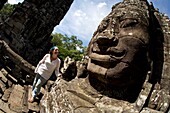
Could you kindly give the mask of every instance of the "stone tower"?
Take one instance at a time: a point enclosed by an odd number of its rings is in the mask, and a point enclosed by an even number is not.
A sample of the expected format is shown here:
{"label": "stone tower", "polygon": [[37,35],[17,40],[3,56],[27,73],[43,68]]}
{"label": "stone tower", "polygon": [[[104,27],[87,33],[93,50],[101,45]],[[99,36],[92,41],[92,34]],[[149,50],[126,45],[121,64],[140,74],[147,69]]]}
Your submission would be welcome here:
{"label": "stone tower", "polygon": [[[55,26],[59,24],[61,20],[62,20],[69,9],[73,1],[74,0],[47,0],[49,1],[43,0],[26,0],[22,3],[19,3],[16,7],[15,9],[12,13],[0,26],[0,36],[1,44],[2,46],[6,48],[0,50],[2,52],[0,60],[3,64],[3,65],[7,66],[14,71],[14,75],[18,76],[16,72],[20,73],[21,70],[27,70],[27,72],[33,72],[33,68],[34,69],[31,65],[35,66],[45,53],[47,53],[50,47],[52,46],[50,42],[52,38],[50,36]],[[29,63],[28,64],[25,69],[22,65],[25,62]],[[20,59],[25,60],[24,62],[20,63]],[[3,45],[7,45],[9,49]],[[31,68],[30,70],[27,68]]]}

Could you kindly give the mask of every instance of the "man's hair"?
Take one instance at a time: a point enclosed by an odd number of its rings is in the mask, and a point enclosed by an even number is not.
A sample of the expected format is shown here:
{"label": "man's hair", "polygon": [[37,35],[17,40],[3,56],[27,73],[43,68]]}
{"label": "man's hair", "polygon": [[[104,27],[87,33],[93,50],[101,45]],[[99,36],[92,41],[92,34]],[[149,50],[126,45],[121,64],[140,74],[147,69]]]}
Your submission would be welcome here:
{"label": "man's hair", "polygon": [[52,51],[56,49],[58,49],[58,47],[56,46],[54,46],[50,48],[49,54],[52,55]]}

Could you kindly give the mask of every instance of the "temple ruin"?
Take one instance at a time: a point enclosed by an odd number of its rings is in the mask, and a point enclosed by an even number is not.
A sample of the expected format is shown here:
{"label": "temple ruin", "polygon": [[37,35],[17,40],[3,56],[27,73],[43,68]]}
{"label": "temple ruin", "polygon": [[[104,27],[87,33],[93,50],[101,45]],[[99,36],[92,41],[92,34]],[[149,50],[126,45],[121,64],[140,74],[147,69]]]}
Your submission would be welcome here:
{"label": "temple ruin", "polygon": [[56,81],[52,87],[50,92],[46,92],[41,100],[41,112],[47,112],[51,113],[56,112],[91,113],[168,113],[169,111],[170,100],[169,89],[170,82],[169,75],[169,69],[170,65],[169,60],[169,56],[170,20],[166,15],[161,13],[156,9],[154,7],[152,3],[148,3],[147,0],[123,0],[123,1],[113,6],[111,12],[103,19],[94,33],[88,46],[87,56],[89,57],[86,67],[87,75],[84,77],[79,76],[69,82],[62,79]]}
{"label": "temple ruin", "polygon": [[[58,25],[65,15],[73,2],[73,0],[63,1],[65,0],[52,0],[48,1],[42,0],[37,1],[33,0],[26,0],[22,3],[19,3],[13,12],[4,22],[0,23],[0,112],[9,113],[31,112],[52,113],[56,112],[87,113],[147,113],[170,113],[170,77],[169,73],[170,69],[170,19],[166,14],[162,13],[146,0],[123,0],[120,3],[113,5],[110,13],[102,20],[89,43],[87,55],[84,59],[75,65],[74,61],[68,60],[67,64],[62,68],[63,75],[66,77],[72,76],[69,78],[60,78],[55,81],[49,81],[46,86],[46,89],[42,88],[41,93],[34,103],[28,103],[26,99],[30,96],[31,88],[29,85],[32,81],[34,77],[34,67],[42,56],[48,51],[51,44],[50,41],[51,40],[50,35],[56,25]],[[5,4],[6,0],[2,0],[0,3],[0,9]],[[75,71],[77,73],[74,77]]]}
{"label": "temple ruin", "polygon": [[[18,4],[15,9],[5,21],[0,23],[0,81],[0,87],[1,91],[0,96],[1,100],[0,101],[0,111],[10,113],[17,112],[39,112],[39,107],[37,102],[33,104],[28,104],[27,101],[29,90],[29,88],[27,84],[32,82],[34,77],[34,70],[36,65],[45,53],[47,53],[52,44],[51,43],[51,38],[50,36],[55,26],[59,24],[69,9],[73,1],[74,0],[52,0],[48,1],[44,0],[26,0],[23,2]],[[7,1],[8,0],[0,0],[0,10]]]}

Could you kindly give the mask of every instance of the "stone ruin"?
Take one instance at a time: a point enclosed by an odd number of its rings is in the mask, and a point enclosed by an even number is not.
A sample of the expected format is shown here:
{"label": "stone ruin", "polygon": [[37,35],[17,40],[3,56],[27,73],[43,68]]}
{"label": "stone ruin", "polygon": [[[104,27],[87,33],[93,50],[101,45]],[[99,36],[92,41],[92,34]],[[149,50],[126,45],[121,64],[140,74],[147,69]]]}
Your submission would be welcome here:
{"label": "stone ruin", "polygon": [[[147,0],[123,0],[123,1],[113,6],[111,12],[102,20],[94,34],[88,46],[87,57],[89,57],[88,61],[80,71],[79,69],[79,75],[70,81],[67,81],[63,79],[57,80],[52,86],[50,92],[46,92],[40,101],[41,105],[40,111],[50,113],[58,112],[79,113],[170,113],[170,77],[169,73],[170,69],[170,44],[170,19],[166,15],[161,13],[156,9],[154,7],[152,3],[148,3]],[[83,72],[85,69],[86,73]]]}
{"label": "stone ruin", "polygon": [[0,9],[2,9],[2,8],[7,1],[8,0],[2,0],[0,3]]}
{"label": "stone ruin", "polygon": [[[0,112],[13,113],[24,112],[59,113],[57,112],[86,113],[141,113],[170,113],[170,98],[169,91],[170,84],[169,67],[170,47],[169,43],[170,33],[170,19],[166,15],[161,13],[145,0],[125,0],[113,6],[111,11],[102,21],[95,32],[89,44],[87,55],[82,61],[76,63],[76,62],[66,58],[64,67],[62,68],[63,78],[59,78],[54,82],[48,81],[46,89],[42,88],[41,93],[34,103],[28,103],[27,99],[30,95],[31,87],[27,84],[31,82],[34,77],[33,71],[38,60],[48,51],[50,43],[50,35],[53,30],[54,26],[58,25],[60,21],[65,15],[73,1],[55,0],[46,1],[42,0],[37,1],[33,0],[26,0],[22,3],[18,4],[14,12],[5,21],[0,24],[0,107]],[[1,1],[0,6],[2,6],[6,2]]]}
{"label": "stone ruin", "polygon": [[[33,79],[35,75],[34,72],[35,67],[40,59],[47,53],[49,49],[52,45],[50,36],[55,26],[59,24],[69,9],[73,1],[73,0],[42,0],[26,0],[23,2],[18,4],[10,16],[3,21],[0,22],[0,112],[10,113],[33,112],[39,112],[39,99],[34,103],[27,103],[28,96],[30,96],[31,88],[29,85],[30,83],[32,84]],[[7,1],[8,0],[0,0],[0,10]],[[42,94],[44,91],[42,89]]]}
{"label": "stone ruin", "polygon": [[[41,0],[37,1],[33,0],[26,0],[22,3],[19,3],[13,12],[5,21],[1,23],[0,30],[0,35],[1,53],[3,53],[4,54],[0,56],[0,62],[12,69],[15,73],[11,73],[16,77],[20,78],[21,73],[29,72],[29,73],[33,74],[34,67],[32,67],[32,65],[36,65],[41,58],[42,58],[44,54],[48,52],[49,48],[53,45],[49,42],[51,42],[51,38],[50,36],[55,26],[58,25],[65,15],[70,7],[71,3],[72,5],[73,0],[70,0],[66,2],[61,0],[51,0],[47,2],[46,0]],[[8,61],[6,62],[3,61]]]}

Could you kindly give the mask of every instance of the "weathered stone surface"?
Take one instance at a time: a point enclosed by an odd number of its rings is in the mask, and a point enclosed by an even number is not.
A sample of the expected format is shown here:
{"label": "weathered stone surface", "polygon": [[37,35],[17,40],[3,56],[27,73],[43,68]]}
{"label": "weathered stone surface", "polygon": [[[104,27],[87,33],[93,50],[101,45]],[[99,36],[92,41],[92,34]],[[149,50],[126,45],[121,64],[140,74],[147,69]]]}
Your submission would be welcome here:
{"label": "weathered stone surface", "polygon": [[[46,93],[42,99],[41,101],[42,107],[42,112],[52,112],[50,113],[57,112],[61,112],[61,111],[65,112],[69,112],[80,113],[80,112],[85,113],[85,112],[92,113],[100,113],[104,112],[108,113],[112,112],[119,113],[126,112],[137,113],[143,108],[141,108],[145,103],[146,99],[149,94],[151,87],[151,85],[147,83],[146,84],[144,88],[143,86],[143,92],[142,90],[138,99],[135,103],[131,104],[122,100],[122,101],[110,98],[106,96],[100,94],[92,87],[91,86],[87,78],[84,79],[76,79],[69,82],[67,82],[61,79],[61,80],[56,82],[55,84],[51,89],[51,93]],[[54,109],[49,106],[55,106],[55,109]],[[56,100],[60,100],[58,101],[56,103]],[[71,103],[75,101],[77,102],[73,103]]]}
{"label": "weathered stone surface", "polygon": [[5,76],[9,73],[3,68],[1,69],[1,73]]}
{"label": "weathered stone surface", "polygon": [[15,85],[12,91],[8,100],[8,102],[10,105],[10,109],[16,112],[22,112],[23,104],[24,92],[25,94],[24,88],[20,85]]}
{"label": "weathered stone surface", "polygon": [[[68,1],[60,0],[52,0],[48,1],[42,0],[37,1],[31,0],[26,0],[22,3],[19,3],[16,8],[11,15],[4,20],[0,20],[0,71],[0,112],[11,113],[15,113],[15,112],[19,113],[23,112],[25,113],[30,112],[39,113],[39,101],[41,98],[41,94],[36,100],[36,102],[32,103],[28,103],[27,99],[30,95],[31,89],[26,84],[31,83],[34,77],[34,67],[43,55],[48,51],[51,44],[51,38],[50,36],[52,32],[54,27],[59,24],[69,9],[73,1],[74,0],[66,0]],[[0,10],[6,1],[7,0],[0,0]],[[41,92],[42,96],[46,91],[42,88]]]}
{"label": "weathered stone surface", "polygon": [[[27,90],[31,90],[31,86],[29,89],[29,86],[25,85],[21,84],[23,85],[15,84],[17,83],[12,80],[14,82],[9,81],[12,79],[10,79],[8,78],[6,82],[0,80],[0,113],[2,110],[2,113],[26,113],[30,112],[39,113],[39,101],[41,97],[37,98],[35,103],[30,103],[32,107],[31,108],[28,102],[29,91]],[[2,71],[4,75],[0,75],[4,77],[8,77],[8,73],[4,73],[7,72],[5,69],[2,69]],[[46,92],[42,87],[41,94],[44,94]]]}
{"label": "weathered stone surface", "polygon": [[0,109],[6,113],[18,113],[13,111],[9,108],[9,104],[4,102],[1,100],[0,101]]}
{"label": "weathered stone surface", "polygon": [[64,61],[64,65],[61,69],[63,79],[67,80],[68,81],[69,81],[75,78],[76,77],[77,69],[76,65],[76,61],[72,59],[68,56],[67,56]]}
{"label": "weathered stone surface", "polygon": [[3,6],[7,1],[8,0],[1,0],[0,3],[0,10],[1,10]]}
{"label": "weathered stone surface", "polygon": [[[37,102],[32,102],[34,103],[28,103],[28,109],[32,110],[33,111],[39,112],[39,106]],[[30,85],[28,88],[28,98],[32,97],[31,96],[32,88]]]}
{"label": "weathered stone surface", "polygon": [[165,112],[157,111],[149,108],[145,108],[140,112],[143,113],[163,113]]}
{"label": "weathered stone surface", "polygon": [[12,88],[7,88],[9,89],[6,89],[2,97],[2,100],[5,102],[7,102],[10,95],[12,91]]}
{"label": "weathered stone surface", "polygon": [[3,92],[6,90],[6,84],[0,80],[0,86]]}
{"label": "weathered stone surface", "polygon": [[41,111],[50,113],[57,112],[67,112],[80,113],[84,112],[93,113],[137,113],[141,112],[156,113],[169,112],[170,100],[169,78],[170,48],[169,41],[170,36],[167,32],[170,28],[169,20],[166,16],[161,14],[155,9],[153,5],[148,3],[147,0],[124,0],[124,1],[113,6],[111,12],[102,20],[94,34],[88,46],[87,56],[89,57],[87,65],[83,68],[87,69],[87,78],[81,78],[77,77],[70,81],[60,80],[55,82],[50,91],[44,95],[41,101]]}
{"label": "weathered stone surface", "polygon": [[0,78],[5,84],[7,82],[7,78],[5,77],[1,71],[0,72]]}

